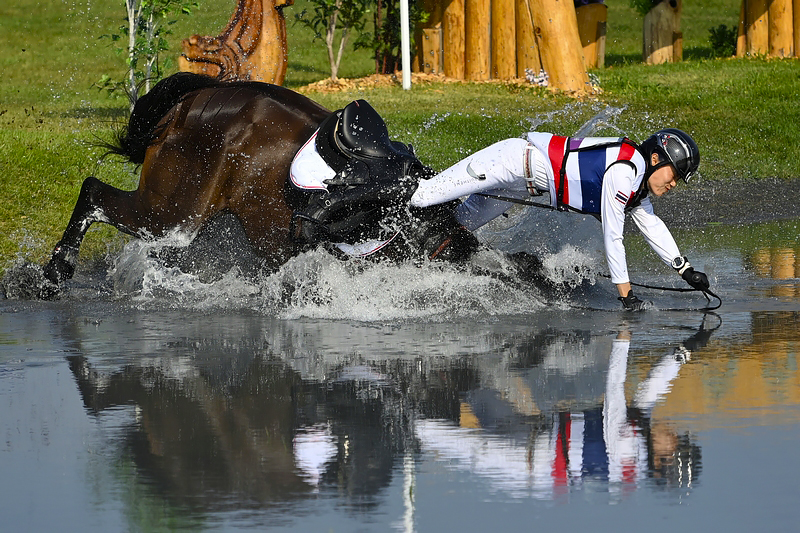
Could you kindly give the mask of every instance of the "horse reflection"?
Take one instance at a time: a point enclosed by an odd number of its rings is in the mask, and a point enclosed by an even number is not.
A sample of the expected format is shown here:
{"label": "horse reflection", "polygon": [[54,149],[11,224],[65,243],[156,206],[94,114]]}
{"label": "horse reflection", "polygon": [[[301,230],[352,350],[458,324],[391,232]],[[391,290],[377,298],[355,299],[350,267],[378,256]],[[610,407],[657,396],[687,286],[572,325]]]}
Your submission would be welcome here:
{"label": "horse reflection", "polygon": [[154,481],[159,490],[181,503],[212,509],[248,505],[262,507],[314,493],[322,483],[342,483],[357,503],[370,505],[370,496],[390,481],[393,457],[398,453],[397,437],[409,423],[396,415],[396,396],[384,384],[365,384],[366,372],[358,381],[346,376],[324,385],[305,381],[282,361],[269,357],[238,357],[234,365],[209,369],[130,365],[108,376],[95,371],[85,356],[68,357],[86,408],[96,415],[105,410],[127,405],[135,405],[136,419],[126,434],[125,444],[141,473]]}

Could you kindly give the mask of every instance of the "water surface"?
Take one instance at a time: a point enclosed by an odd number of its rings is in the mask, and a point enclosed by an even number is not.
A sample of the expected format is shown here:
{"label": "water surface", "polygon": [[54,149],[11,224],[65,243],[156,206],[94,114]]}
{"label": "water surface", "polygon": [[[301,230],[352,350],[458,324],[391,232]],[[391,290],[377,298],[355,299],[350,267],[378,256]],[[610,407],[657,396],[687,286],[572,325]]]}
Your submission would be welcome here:
{"label": "water surface", "polygon": [[[8,531],[250,530],[335,531],[464,531],[557,529],[615,531],[645,528],[650,531],[788,531],[796,529],[800,426],[800,300],[797,221],[688,231],[677,234],[694,264],[708,272],[724,305],[712,313],[695,310],[707,304],[701,295],[638,289],[655,307],[640,315],[619,312],[610,282],[591,268],[602,256],[590,232],[574,231],[566,246],[538,241],[552,274],[575,288],[557,299],[477,274],[436,266],[345,265],[320,254],[306,254],[276,274],[252,280],[232,271],[214,281],[155,266],[134,243],[100,271],[83,269],[59,302],[0,300],[0,512]],[[635,241],[628,247],[637,281],[676,287],[682,282]],[[511,228],[482,236],[510,249],[516,244]]]}

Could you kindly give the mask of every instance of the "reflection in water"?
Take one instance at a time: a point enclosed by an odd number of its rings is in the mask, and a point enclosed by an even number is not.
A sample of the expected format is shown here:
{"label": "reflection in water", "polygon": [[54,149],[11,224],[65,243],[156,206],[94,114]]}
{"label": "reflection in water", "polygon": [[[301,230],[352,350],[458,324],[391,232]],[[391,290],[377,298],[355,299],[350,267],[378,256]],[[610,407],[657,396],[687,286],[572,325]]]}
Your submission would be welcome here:
{"label": "reflection in water", "polygon": [[800,276],[800,263],[797,259],[798,253],[797,248],[784,247],[762,248],[755,251],[751,254],[750,262],[755,273],[758,277],[775,280],[794,280],[794,283],[782,283],[771,286],[768,292],[768,296],[779,298],[790,298],[800,296],[800,285],[796,282]]}
{"label": "reflection in water", "polygon": [[741,425],[744,417],[751,423],[779,425],[796,422],[794,417],[786,419],[785,407],[800,404],[800,375],[798,371],[798,347],[800,343],[800,312],[754,312],[749,314],[750,323],[747,330],[719,344],[712,343],[704,349],[702,364],[687,366],[664,405],[659,408],[660,415],[666,417],[683,416],[687,413],[716,416],[711,417],[697,416],[687,421],[695,431],[722,425]]}
{"label": "reflection in water", "polygon": [[625,387],[631,337],[627,329],[621,330],[613,341],[586,336],[580,345],[562,335],[552,338],[538,349],[526,350],[522,358],[530,363],[513,368],[505,397],[496,390],[481,389],[469,391],[461,408],[459,430],[452,422],[425,420],[418,422],[418,432],[425,448],[432,450],[453,468],[465,469],[489,479],[497,488],[520,496],[530,494],[537,498],[556,499],[576,490],[607,492],[613,497],[635,489],[646,480],[655,481],[655,486],[691,488],[700,472],[700,450],[688,433],[680,434],[669,424],[654,422],[651,417],[653,408],[668,392],[682,365],[690,359],[692,352],[705,346],[713,330],[703,327],[661,358],[641,384],[630,403],[626,398]]}
{"label": "reflection in water", "polygon": [[[123,444],[118,453],[130,459],[139,477],[172,502],[174,508],[201,514],[277,507],[317,495],[335,495],[354,512],[378,508],[382,492],[400,472],[406,481],[410,513],[415,459],[443,461],[446,468],[476,476],[507,496],[557,499],[572,491],[602,492],[615,498],[643,486],[690,489],[700,472],[700,451],[690,434],[653,419],[653,407],[667,395],[683,364],[705,346],[713,330],[703,326],[666,350],[632,396],[625,393],[633,335],[623,326],[614,335],[544,327],[533,333],[478,333],[442,330],[442,354],[436,355],[428,343],[399,355],[381,344],[387,327],[375,326],[373,339],[345,342],[369,326],[325,322],[264,328],[258,318],[251,324],[217,324],[178,340],[144,341],[149,351],[120,368],[80,343],[82,325],[70,332],[77,354],[67,357],[86,409],[95,416],[122,406],[133,406],[135,415],[120,432]],[[406,347],[430,325],[410,325]]]}

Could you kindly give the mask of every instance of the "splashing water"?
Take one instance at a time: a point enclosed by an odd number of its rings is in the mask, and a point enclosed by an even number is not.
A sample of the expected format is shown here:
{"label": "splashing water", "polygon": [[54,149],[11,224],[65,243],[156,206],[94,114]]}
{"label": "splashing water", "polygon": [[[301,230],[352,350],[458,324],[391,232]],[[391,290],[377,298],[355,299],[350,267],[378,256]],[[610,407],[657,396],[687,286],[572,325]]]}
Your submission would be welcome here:
{"label": "splashing water", "polygon": [[[621,136],[627,136],[626,132],[615,124],[626,107],[614,107],[605,105],[573,133],[573,137],[586,137],[595,136],[604,129],[609,129]],[[578,102],[567,105],[560,109],[540,113],[532,117],[528,117],[524,119],[529,131],[535,131],[542,125],[574,115],[581,115],[585,113],[586,105]],[[593,104],[590,109],[597,109],[597,105]]]}
{"label": "splashing water", "polygon": [[446,264],[405,262],[400,264],[352,259],[344,262],[321,249],[309,251],[290,260],[275,272],[258,272],[253,276],[243,274],[239,267],[234,267],[212,281],[200,274],[186,272],[177,267],[164,264],[158,257],[160,249],[176,245],[175,237],[157,241],[130,241],[115,260],[108,274],[117,299],[127,299],[140,308],[177,308],[197,310],[236,309],[255,311],[285,319],[310,318],[370,321],[409,319],[431,321],[528,313],[542,308],[544,301],[536,287],[524,287],[500,280],[512,277],[512,268],[501,253],[490,251],[480,252],[471,269]]}
{"label": "splashing water", "polygon": [[590,137],[602,128],[609,128],[616,131],[622,136],[626,136],[625,132],[616,126],[613,122],[625,109],[624,106],[618,108],[607,106],[599,112],[584,124],[572,136],[580,138]]}

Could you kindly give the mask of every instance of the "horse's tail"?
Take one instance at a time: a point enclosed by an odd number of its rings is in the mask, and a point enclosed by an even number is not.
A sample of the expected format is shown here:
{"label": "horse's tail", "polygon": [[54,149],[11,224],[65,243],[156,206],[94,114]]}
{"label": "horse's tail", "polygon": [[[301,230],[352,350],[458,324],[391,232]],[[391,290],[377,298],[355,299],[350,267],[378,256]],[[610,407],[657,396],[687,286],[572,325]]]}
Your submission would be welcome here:
{"label": "horse's tail", "polygon": [[155,127],[168,111],[181,101],[186,94],[203,88],[219,86],[222,82],[207,76],[185,72],[180,72],[158,82],[150,91],[138,99],[130,116],[127,127],[123,127],[117,132],[113,143],[106,145],[110,153],[122,156],[136,164],[143,164],[147,147],[158,134]]}

